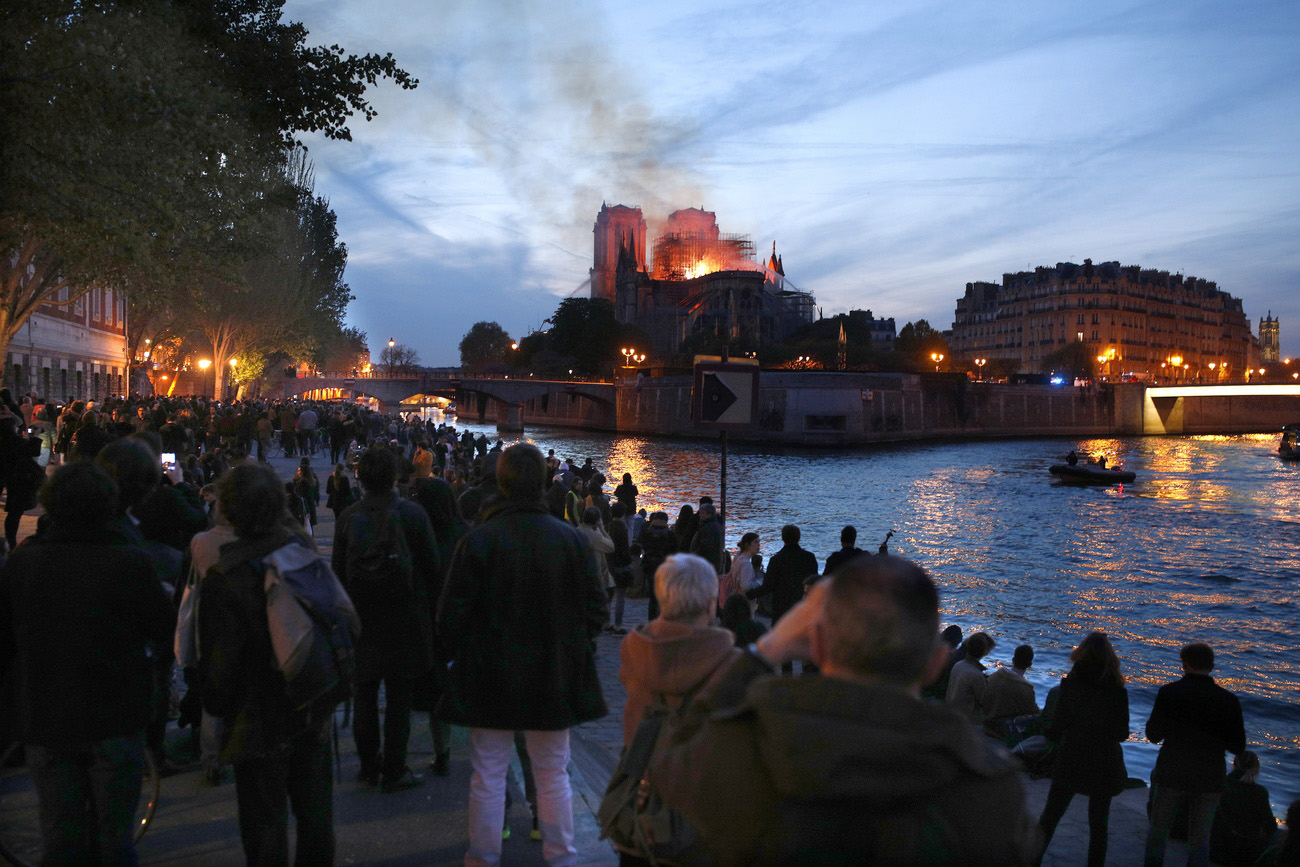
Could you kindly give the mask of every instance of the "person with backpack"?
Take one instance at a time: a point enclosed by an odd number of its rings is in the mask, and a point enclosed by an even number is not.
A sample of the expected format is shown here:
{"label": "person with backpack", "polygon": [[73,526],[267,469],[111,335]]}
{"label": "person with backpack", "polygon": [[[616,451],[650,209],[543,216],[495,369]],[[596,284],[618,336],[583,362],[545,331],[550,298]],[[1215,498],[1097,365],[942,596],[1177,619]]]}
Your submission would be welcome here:
{"label": "person with backpack", "polygon": [[[423,507],[398,497],[394,488],[398,472],[397,455],[381,444],[362,453],[356,470],[364,492],[362,499],[344,510],[336,523],[332,556],[334,569],[355,604],[363,628],[357,647],[357,682],[354,736],[361,765],[358,781],[390,793],[420,785],[424,780],[406,766],[412,704],[418,680],[426,677],[435,662],[433,614],[441,568],[435,533]],[[379,721],[379,690],[383,684],[386,702],[382,739]]]}
{"label": "person with backpack", "polygon": [[221,761],[233,765],[241,840],[248,864],[288,864],[288,812],[291,808],[296,822],[296,864],[333,864],[335,847],[331,741],[334,700],[304,713],[296,708],[276,658],[266,590],[266,559],[286,548],[301,547],[314,554],[312,542],[288,516],[283,485],[269,466],[247,462],[230,469],[218,483],[218,508],[234,529],[237,540],[222,547],[220,559],[203,579],[198,613],[199,671],[204,710],[223,721]]}
{"label": "person with backpack", "polygon": [[619,680],[628,689],[622,722],[624,749],[597,813],[603,836],[609,838],[619,853],[619,865],[646,865],[662,861],[673,863],[707,863],[707,851],[696,830],[642,785],[647,764],[660,743],[664,723],[682,716],[694,696],[707,691],[740,655],[730,632],[713,625],[719,577],[708,561],[693,554],[673,554],[666,559],[653,576],[661,609],[659,617],[637,627],[621,642]]}

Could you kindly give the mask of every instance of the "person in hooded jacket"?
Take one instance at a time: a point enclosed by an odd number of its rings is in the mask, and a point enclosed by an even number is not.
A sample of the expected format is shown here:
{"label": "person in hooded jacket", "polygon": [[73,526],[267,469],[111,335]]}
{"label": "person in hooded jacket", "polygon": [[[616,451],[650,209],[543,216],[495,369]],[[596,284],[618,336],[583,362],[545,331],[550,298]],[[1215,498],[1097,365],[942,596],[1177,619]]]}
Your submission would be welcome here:
{"label": "person in hooded jacket", "polygon": [[[945,661],[946,649],[938,640],[939,594],[929,576],[914,563],[888,556],[858,558],[812,586],[806,597],[738,658],[667,734],[667,746],[650,761],[649,784],[699,830],[722,865],[826,863],[952,864],[969,863],[1027,864],[1037,839],[1019,773],[1004,749],[982,736],[953,708],[921,700],[920,689]],[[781,664],[792,659],[811,660],[822,673],[794,678],[775,676]],[[984,808],[996,805],[998,816],[992,821]]]}
{"label": "person in hooded jacket", "polygon": [[712,625],[716,603],[718,577],[707,560],[691,554],[673,554],[655,572],[656,595],[660,601],[660,615],[629,633],[620,646],[620,680],[626,688],[628,696],[623,713],[624,746],[628,745],[655,695],[662,695],[669,707],[676,708],[685,696],[695,693],[718,677],[739,655],[730,631]]}

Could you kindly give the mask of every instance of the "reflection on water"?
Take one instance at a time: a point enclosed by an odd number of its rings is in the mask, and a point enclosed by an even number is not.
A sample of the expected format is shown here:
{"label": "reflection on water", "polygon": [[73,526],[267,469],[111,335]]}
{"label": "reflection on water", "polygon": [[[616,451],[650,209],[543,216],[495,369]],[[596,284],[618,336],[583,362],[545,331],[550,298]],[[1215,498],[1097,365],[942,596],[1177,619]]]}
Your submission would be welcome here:
{"label": "reflection on water", "polygon": [[[822,560],[838,547],[839,530],[850,522],[859,530],[859,546],[872,551],[892,528],[891,551],[922,563],[942,587],[944,621],[990,632],[999,643],[990,658],[1006,661],[1019,643],[1033,644],[1038,654],[1030,674],[1040,699],[1068,669],[1068,653],[1087,631],[1100,628],[1113,636],[1129,683],[1132,729],[1142,731],[1158,686],[1180,676],[1178,649],[1190,640],[1205,640],[1216,648],[1218,678],[1242,698],[1250,741],[1265,763],[1262,778],[1278,810],[1300,795],[1300,679],[1295,662],[1300,646],[1300,526],[1300,466],[1277,460],[1275,435],[1255,436],[1008,441],[900,446],[870,451],[820,451],[732,446],[728,470],[728,542],[734,547],[743,531],[757,531],[768,556],[778,548],[780,526],[797,522],[803,531],[803,544]],[[525,438],[580,461],[590,454],[614,484],[629,471],[640,489],[640,505],[676,515],[680,506],[708,493],[717,498],[720,455],[716,441],[683,441],[536,429]],[[1122,489],[1059,485],[1046,471],[1073,447],[1081,453],[1103,453],[1139,475]],[[1157,749],[1138,735],[1125,746],[1130,774],[1147,778]]]}

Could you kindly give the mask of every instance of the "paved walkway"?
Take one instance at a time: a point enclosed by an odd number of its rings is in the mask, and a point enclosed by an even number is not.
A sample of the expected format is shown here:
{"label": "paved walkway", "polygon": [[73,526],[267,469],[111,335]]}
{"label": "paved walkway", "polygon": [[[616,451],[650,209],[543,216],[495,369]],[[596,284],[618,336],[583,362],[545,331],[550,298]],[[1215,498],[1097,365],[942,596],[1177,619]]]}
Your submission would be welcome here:
{"label": "paved walkway", "polygon": [[[359,767],[349,730],[340,731],[335,798],[335,822],[339,864],[420,865],[461,863],[467,842],[467,801],[470,773],[466,730],[453,729],[451,776],[440,778],[427,774],[422,787],[387,795],[354,782]],[[216,787],[206,785],[196,767],[165,779],[156,817],[138,850],[145,865],[242,865],[232,779]],[[597,665],[610,715],[573,730],[571,764],[577,844],[583,864],[617,864],[617,860],[607,843],[601,841],[594,815],[622,745],[621,710],[627,696],[618,678],[620,637],[605,634],[597,638]],[[1140,865],[1146,828],[1145,810],[1146,788],[1125,792],[1112,803],[1108,865]],[[510,786],[515,800],[506,818],[512,834],[503,844],[503,864],[542,865],[541,844],[529,840],[530,818],[515,762]],[[1087,839],[1086,798],[1077,797],[1061,823],[1044,865],[1076,865],[1086,861]],[[431,757],[431,739],[423,714],[415,714],[411,743],[411,766],[422,771]],[[322,505],[314,535],[319,547],[328,553],[333,535],[333,517]],[[1028,807],[1037,816],[1046,800],[1048,782],[1026,779]],[[630,628],[645,621],[645,601],[628,600],[624,625]],[[172,731],[168,747],[179,756],[191,748],[189,731]],[[279,458],[272,462],[280,476],[291,479],[299,459]],[[993,823],[1000,822],[1000,805],[971,805]],[[331,470],[326,458],[318,455],[312,465],[322,481]],[[1171,843],[1169,863],[1184,863],[1186,850]],[[34,513],[24,518],[20,537],[35,531]]]}

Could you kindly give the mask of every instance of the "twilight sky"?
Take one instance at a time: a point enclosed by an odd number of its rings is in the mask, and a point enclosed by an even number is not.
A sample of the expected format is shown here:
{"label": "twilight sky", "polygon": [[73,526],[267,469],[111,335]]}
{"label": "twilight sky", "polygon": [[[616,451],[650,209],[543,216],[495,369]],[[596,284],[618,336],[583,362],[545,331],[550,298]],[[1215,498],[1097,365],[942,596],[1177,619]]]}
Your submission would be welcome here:
{"label": "twilight sky", "polygon": [[1243,301],[1254,330],[1268,310],[1281,319],[1283,354],[1300,352],[1300,2],[1095,1],[1089,2],[770,2],[567,0],[288,0],[284,15],[307,25],[310,44],[340,44],[352,52],[390,52],[422,83],[414,92],[386,85],[370,90],[380,117],[352,123],[353,143],[307,138],[320,194],[330,199],[349,250],[350,322],[368,333],[374,357],[389,337],[416,348],[424,365],[456,365],[460,339],[477,320],[495,320],[516,338],[539,326],[565,296],[587,294],[594,220],[602,202],[642,206],[654,237],[657,221],[679,207],[716,211],[721,231],[749,234],[761,254],[776,243],[791,282],[814,293],[825,315],[866,307],[901,324],[921,317],[946,330],[967,281],[1000,281],[1003,273],[1087,258],[1203,276]]}

